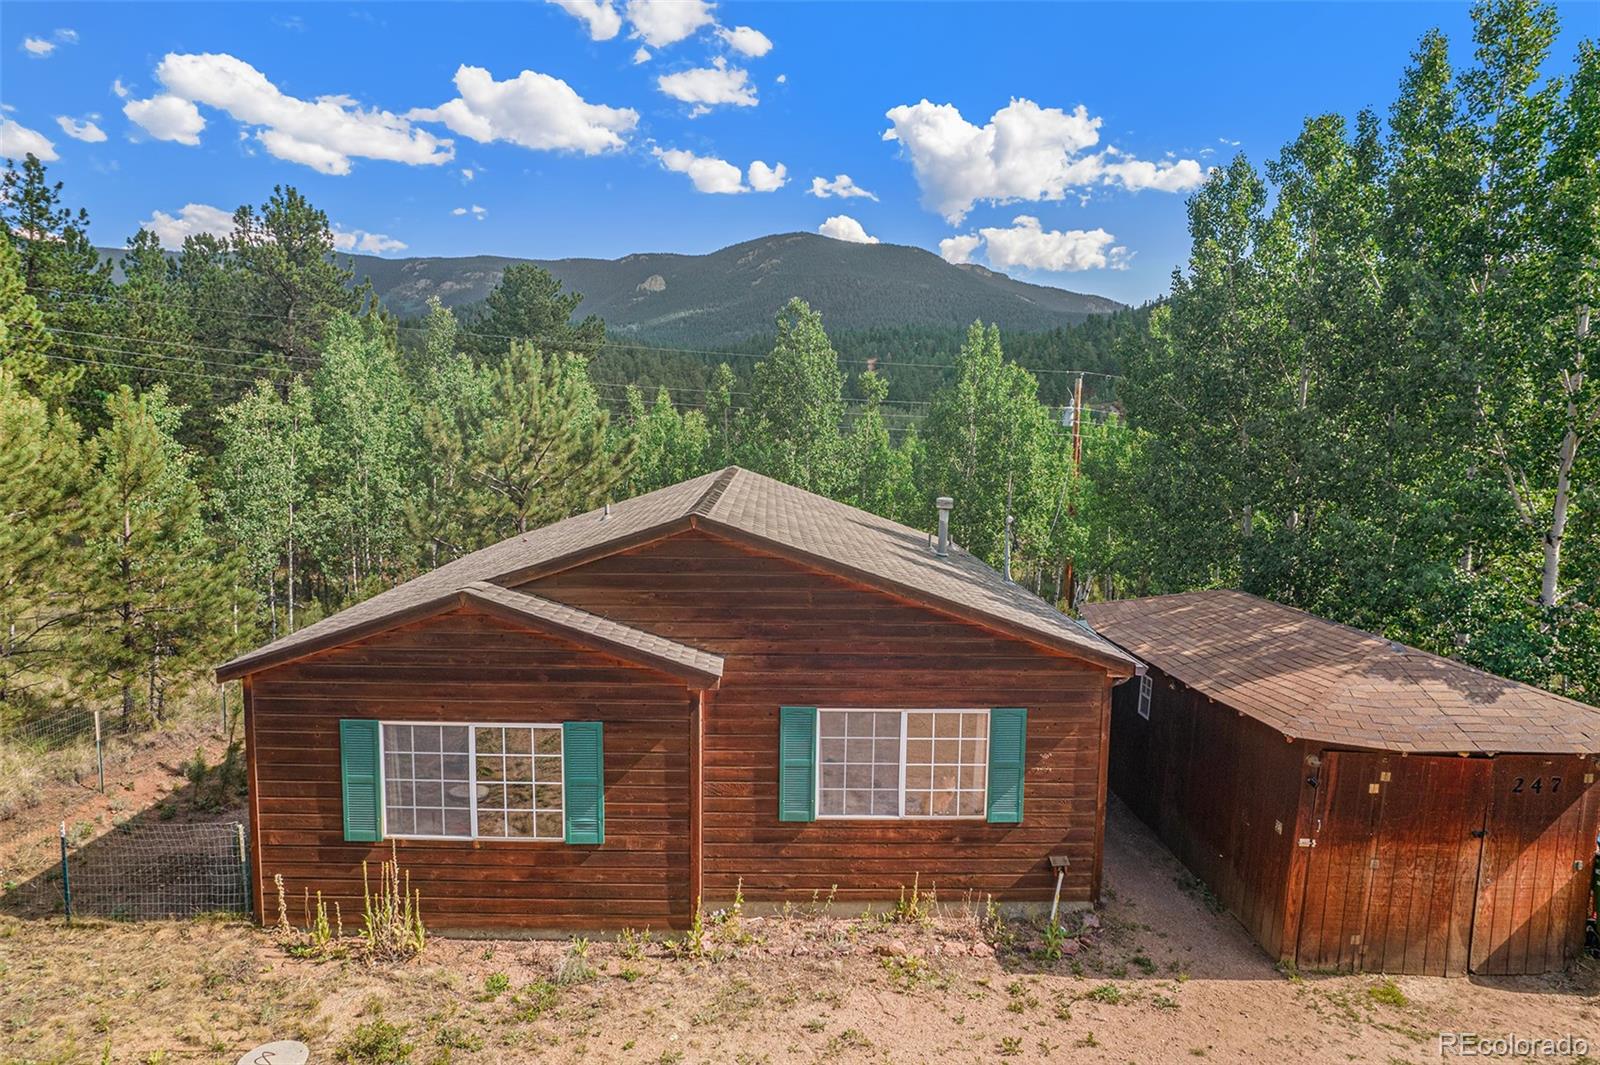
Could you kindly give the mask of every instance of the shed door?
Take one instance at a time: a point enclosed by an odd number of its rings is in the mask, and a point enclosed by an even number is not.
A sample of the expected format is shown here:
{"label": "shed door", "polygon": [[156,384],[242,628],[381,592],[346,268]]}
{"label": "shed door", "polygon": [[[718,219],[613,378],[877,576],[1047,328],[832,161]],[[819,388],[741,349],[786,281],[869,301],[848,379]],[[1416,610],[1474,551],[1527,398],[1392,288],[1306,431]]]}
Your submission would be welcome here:
{"label": "shed door", "polygon": [[1494,758],[1486,837],[1477,887],[1478,900],[1471,951],[1472,972],[1492,974],[1536,973],[1563,969],[1582,944],[1597,821],[1600,817],[1600,790],[1594,786],[1594,764],[1582,757],[1501,756]]}
{"label": "shed door", "polygon": [[1473,900],[1490,775],[1489,760],[1336,751],[1327,755],[1320,777],[1297,955],[1298,966],[1310,970],[1358,970],[1439,975],[1466,973],[1473,916]]}

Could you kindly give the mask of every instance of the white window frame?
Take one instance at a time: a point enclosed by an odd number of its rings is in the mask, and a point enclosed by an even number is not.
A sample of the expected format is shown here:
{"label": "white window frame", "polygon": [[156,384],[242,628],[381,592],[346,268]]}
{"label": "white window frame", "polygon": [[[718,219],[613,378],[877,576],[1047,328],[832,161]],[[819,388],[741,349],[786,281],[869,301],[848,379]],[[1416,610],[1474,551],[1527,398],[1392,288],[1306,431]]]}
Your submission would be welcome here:
{"label": "white window frame", "polygon": [[[560,811],[564,827],[567,786],[565,777],[564,730],[561,723],[456,721],[381,719],[379,723],[379,746],[378,753],[380,806],[383,838],[390,839],[430,841],[488,841],[521,844],[563,843],[564,836],[483,836],[477,834],[477,768],[476,729],[481,728],[501,728],[554,729],[562,738],[561,766],[562,786],[562,806]],[[469,822],[473,832],[469,835],[415,834],[389,833],[388,816],[385,727],[390,725],[467,728],[469,771]]]}
{"label": "white window frame", "polygon": [[[988,772],[988,725],[991,707],[931,707],[895,708],[851,706],[847,707],[818,707],[813,739],[813,762],[814,768],[813,808],[815,820],[862,821],[986,821],[990,780]],[[906,719],[909,714],[982,714],[985,721],[985,768],[982,813],[965,815],[905,814],[906,749],[907,737]],[[897,803],[898,812],[894,814],[823,814],[821,800],[823,764],[820,751],[822,729],[821,720],[824,713],[896,713],[900,715]]]}
{"label": "white window frame", "polygon": [[1153,685],[1151,676],[1147,673],[1139,677],[1139,687],[1136,711],[1139,717],[1148,721],[1151,715],[1151,708]]}

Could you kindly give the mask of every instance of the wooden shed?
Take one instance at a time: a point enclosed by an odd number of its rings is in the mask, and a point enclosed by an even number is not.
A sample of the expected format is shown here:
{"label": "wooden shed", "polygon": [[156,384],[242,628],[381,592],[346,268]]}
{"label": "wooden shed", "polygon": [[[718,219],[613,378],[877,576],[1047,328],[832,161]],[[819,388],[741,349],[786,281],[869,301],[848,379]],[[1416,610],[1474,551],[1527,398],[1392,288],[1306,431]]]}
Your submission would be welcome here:
{"label": "wooden shed", "polygon": [[1134,672],[1134,660],[952,543],[734,466],[526,533],[459,559],[224,665],[218,676],[244,682],[256,899],[264,906],[273,877],[358,907],[362,862],[386,857],[393,841],[434,927],[456,929],[684,926],[698,902],[810,900],[888,901],[916,879],[953,899],[970,890],[1006,902],[1047,903],[1057,882],[1049,859],[1066,857],[1065,902],[1089,903],[1099,890],[1111,686]]}
{"label": "wooden shed", "polygon": [[1426,974],[1535,973],[1563,968],[1582,948],[1600,813],[1596,752],[1600,752],[1600,709],[1239,592],[1222,590],[1093,604],[1083,611],[1095,629],[1146,663],[1147,675],[1118,689],[1113,703],[1111,786],[1272,955],[1304,969]]}

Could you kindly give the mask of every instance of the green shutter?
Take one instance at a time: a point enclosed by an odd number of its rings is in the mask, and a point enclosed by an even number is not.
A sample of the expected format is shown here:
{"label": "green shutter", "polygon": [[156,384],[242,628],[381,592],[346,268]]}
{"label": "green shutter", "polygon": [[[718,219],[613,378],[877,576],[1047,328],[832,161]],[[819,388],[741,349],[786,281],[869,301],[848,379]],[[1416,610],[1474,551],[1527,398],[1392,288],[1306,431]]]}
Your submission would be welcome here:
{"label": "green shutter", "polygon": [[563,723],[563,751],[565,838],[566,844],[602,844],[604,840],[604,792],[603,731],[601,722],[573,722]]}
{"label": "green shutter", "polygon": [[1021,823],[1023,814],[1023,788],[1027,710],[1022,708],[995,708],[990,710],[987,820],[991,823]]}
{"label": "green shutter", "polygon": [[372,842],[382,839],[381,822],[379,747],[380,722],[374,720],[342,719],[340,723],[341,773],[344,836],[347,841]]}
{"label": "green shutter", "polygon": [[779,757],[780,761],[779,792],[779,820],[785,822],[809,822],[815,820],[815,765],[817,708],[785,706],[780,711]]}

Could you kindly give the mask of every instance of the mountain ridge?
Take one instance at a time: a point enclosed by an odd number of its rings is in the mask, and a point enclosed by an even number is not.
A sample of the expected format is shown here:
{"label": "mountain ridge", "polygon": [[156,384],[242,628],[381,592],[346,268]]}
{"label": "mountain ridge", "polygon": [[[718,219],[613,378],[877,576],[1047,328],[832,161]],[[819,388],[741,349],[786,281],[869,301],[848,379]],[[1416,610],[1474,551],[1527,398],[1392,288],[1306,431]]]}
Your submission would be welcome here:
{"label": "mountain ridge", "polygon": [[[952,264],[924,249],[896,244],[856,244],[809,233],[792,232],[751,239],[707,253],[636,252],[614,259],[579,257],[541,259],[494,255],[385,257],[340,253],[353,264],[357,283],[370,279],[376,296],[391,312],[407,317],[422,315],[431,296],[456,310],[481,304],[509,265],[527,262],[551,271],[567,288],[585,296],[577,315],[598,314],[616,339],[705,347],[734,345],[771,332],[774,315],[792,297],[801,296],[820,312],[829,331],[850,332],[889,327],[963,329],[975,320],[996,324],[1005,332],[1045,332],[1123,309],[1124,305],[1109,298],[1021,281],[977,264]],[[101,248],[102,254],[115,260],[121,251]]]}

